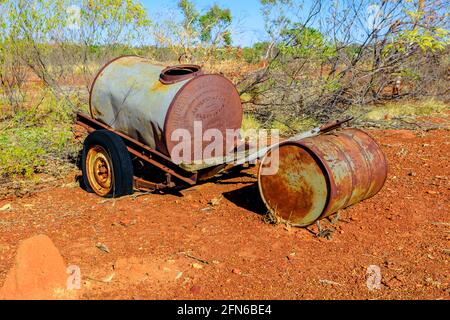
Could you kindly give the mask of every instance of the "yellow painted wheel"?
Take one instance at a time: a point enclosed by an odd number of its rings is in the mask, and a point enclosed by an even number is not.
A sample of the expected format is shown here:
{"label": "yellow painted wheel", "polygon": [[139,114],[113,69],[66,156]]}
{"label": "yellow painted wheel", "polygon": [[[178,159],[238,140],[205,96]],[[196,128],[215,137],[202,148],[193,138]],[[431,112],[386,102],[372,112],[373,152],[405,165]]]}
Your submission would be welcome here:
{"label": "yellow painted wheel", "polygon": [[95,145],[90,148],[87,154],[86,159],[86,174],[93,191],[98,195],[103,197],[111,193],[114,183],[113,178],[114,174],[113,170],[112,161],[107,151],[101,146]]}
{"label": "yellow painted wheel", "polygon": [[96,130],[89,134],[83,143],[82,160],[82,167],[83,181],[87,192],[92,192],[102,197],[109,198],[116,198],[133,193],[134,169],[127,147],[121,138],[114,133],[107,130]]}

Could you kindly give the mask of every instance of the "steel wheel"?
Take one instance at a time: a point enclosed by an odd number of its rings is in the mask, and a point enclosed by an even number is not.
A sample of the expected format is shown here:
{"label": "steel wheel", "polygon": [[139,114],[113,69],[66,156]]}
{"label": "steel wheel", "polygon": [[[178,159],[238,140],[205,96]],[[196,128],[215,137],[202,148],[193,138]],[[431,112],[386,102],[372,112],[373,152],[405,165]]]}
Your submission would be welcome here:
{"label": "steel wheel", "polygon": [[112,163],[111,159],[107,151],[101,146],[95,145],[89,149],[86,158],[86,172],[89,183],[95,193],[103,197],[107,195],[112,191],[113,185],[113,179],[114,175]]}

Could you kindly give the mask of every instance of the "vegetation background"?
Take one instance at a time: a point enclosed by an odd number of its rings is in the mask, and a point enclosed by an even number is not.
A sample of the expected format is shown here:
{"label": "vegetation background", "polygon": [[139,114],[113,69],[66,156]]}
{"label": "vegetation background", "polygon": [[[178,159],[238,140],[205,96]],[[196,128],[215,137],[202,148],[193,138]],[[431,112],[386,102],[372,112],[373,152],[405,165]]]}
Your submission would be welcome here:
{"label": "vegetation background", "polygon": [[43,182],[63,176],[75,165],[80,145],[74,138],[72,127],[76,111],[87,111],[89,86],[95,74],[102,65],[114,57],[126,54],[134,54],[146,57],[160,64],[197,63],[210,72],[222,73],[233,81],[239,90],[246,114],[243,126],[247,128],[277,128],[287,135],[310,128],[330,119],[353,114],[355,126],[425,128],[448,127],[448,122],[430,124],[420,120],[420,116],[438,115],[445,120],[449,114],[449,6],[446,0],[350,0],[330,1],[260,0],[260,12],[265,22],[265,29],[260,31],[266,40],[249,47],[234,46],[231,30],[235,14],[225,7],[212,3],[208,8],[198,8],[192,0],[173,1],[176,19],[149,17],[143,5],[137,0],[31,0],[0,0],[0,185],[9,192],[21,193],[30,181]]}

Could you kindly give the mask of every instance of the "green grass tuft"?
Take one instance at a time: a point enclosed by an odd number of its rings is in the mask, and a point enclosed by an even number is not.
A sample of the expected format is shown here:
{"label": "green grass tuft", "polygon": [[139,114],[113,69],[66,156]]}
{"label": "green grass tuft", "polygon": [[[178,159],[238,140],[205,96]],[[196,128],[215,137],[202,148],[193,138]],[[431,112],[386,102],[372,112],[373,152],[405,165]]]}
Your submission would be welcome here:
{"label": "green grass tuft", "polygon": [[373,107],[373,109],[367,113],[365,115],[363,118],[370,121],[378,121],[398,117],[424,116],[433,115],[437,115],[442,114],[446,111],[450,110],[450,107],[446,104],[440,101],[431,99],[432,100],[428,100],[417,102],[401,102],[389,103],[385,105],[377,107]]}
{"label": "green grass tuft", "polygon": [[0,177],[23,176],[27,178],[31,178],[35,172],[46,172],[46,165],[51,161],[61,161],[76,157],[79,148],[78,144],[74,141],[72,132],[73,114],[71,106],[65,101],[58,100],[51,95],[47,95],[37,106],[19,111],[10,118],[0,122]]}

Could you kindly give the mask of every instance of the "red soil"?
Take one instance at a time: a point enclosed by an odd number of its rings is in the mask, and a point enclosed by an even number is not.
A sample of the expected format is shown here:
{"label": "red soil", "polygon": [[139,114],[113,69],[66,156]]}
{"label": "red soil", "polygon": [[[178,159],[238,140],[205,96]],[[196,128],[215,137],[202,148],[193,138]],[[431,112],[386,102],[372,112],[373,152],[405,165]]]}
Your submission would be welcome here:
{"label": "red soil", "polygon": [[[317,228],[297,229],[263,223],[262,215],[265,211],[259,199],[254,177],[255,169],[244,172],[241,176],[224,178],[185,190],[178,194],[154,194],[108,201],[86,193],[69,180],[62,182],[61,187],[48,189],[25,197],[0,200],[0,208],[10,202],[12,210],[0,211],[0,286],[5,281],[7,270],[13,266],[18,242],[32,235],[45,234],[50,236],[67,262],[80,267],[82,279],[82,298],[95,299],[317,299],[449,299],[450,209],[450,133],[444,130],[424,132],[386,130],[371,132],[386,154],[391,168],[385,188],[376,196],[341,212],[341,221],[333,226],[323,221],[323,227],[336,229],[331,239],[318,238],[313,234]],[[381,289],[370,291],[366,285],[367,268],[376,264],[381,270]],[[219,203],[213,207],[208,204],[213,198]],[[104,245],[109,253],[98,249]]]}

